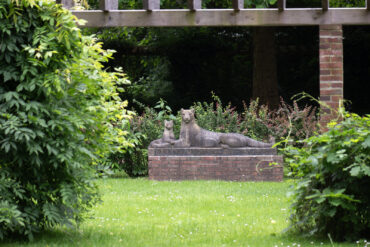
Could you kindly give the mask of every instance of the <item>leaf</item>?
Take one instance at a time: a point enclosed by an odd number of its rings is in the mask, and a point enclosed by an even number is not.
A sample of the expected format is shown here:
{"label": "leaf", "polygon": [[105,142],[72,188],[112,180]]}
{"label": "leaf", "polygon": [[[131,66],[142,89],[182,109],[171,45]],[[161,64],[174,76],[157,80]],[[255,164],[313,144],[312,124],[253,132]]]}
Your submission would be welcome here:
{"label": "leaf", "polygon": [[320,197],[313,199],[318,203],[320,204],[324,202],[326,199],[325,197]]}
{"label": "leaf", "polygon": [[329,203],[334,206],[336,207],[340,205],[342,202],[339,198],[333,198],[329,200]]}
{"label": "leaf", "polygon": [[359,176],[359,175],[361,171],[361,167],[357,166],[353,167],[350,171],[351,176],[355,177]]}
{"label": "leaf", "polygon": [[336,208],[334,207],[335,208],[330,208],[330,209],[326,211],[326,213],[329,217],[333,217],[334,216],[336,212]]}
{"label": "leaf", "polygon": [[362,146],[366,148],[370,147],[370,136],[369,134],[362,144]]}
{"label": "leaf", "polygon": [[269,4],[272,5],[273,5],[278,1],[276,0],[269,0]]}
{"label": "leaf", "polygon": [[338,155],[335,153],[329,153],[327,157],[327,161],[330,163],[334,164],[338,164],[340,160]]}

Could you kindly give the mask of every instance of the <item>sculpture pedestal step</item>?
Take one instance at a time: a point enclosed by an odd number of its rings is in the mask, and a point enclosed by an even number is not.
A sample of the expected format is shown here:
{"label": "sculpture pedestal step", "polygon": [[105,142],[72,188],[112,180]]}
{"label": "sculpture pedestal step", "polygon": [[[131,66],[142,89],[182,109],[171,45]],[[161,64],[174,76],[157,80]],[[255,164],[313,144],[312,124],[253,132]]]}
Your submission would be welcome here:
{"label": "sculpture pedestal step", "polygon": [[232,148],[228,149],[216,148],[149,148],[148,152],[149,166],[149,179],[158,180],[215,180],[238,181],[283,181],[283,160],[282,156],[276,155],[276,150],[269,148]]}

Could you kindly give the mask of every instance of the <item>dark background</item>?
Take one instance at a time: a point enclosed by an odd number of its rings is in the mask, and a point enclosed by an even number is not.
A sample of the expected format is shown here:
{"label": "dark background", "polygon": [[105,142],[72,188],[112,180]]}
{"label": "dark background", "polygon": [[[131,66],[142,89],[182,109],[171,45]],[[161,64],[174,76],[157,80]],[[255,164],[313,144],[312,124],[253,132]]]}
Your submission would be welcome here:
{"label": "dark background", "polygon": [[[104,48],[116,50],[114,57],[106,66],[110,71],[114,67],[122,67],[132,83],[126,90],[122,97],[129,100],[131,106],[138,108],[134,100],[153,106],[161,98],[165,99],[174,110],[191,106],[196,101],[211,101],[211,91],[219,96],[225,104],[229,102],[240,109],[243,103],[249,101],[252,96],[253,66],[253,30],[249,27],[198,27],[194,28],[127,28],[87,29],[86,33],[95,33],[104,43]],[[317,26],[306,26],[302,27],[279,27],[275,29],[275,50],[277,61],[277,79],[279,95],[286,101],[290,102],[293,95],[302,92],[306,92],[315,97],[319,98],[319,32]],[[361,114],[370,113],[370,106],[368,97],[370,90],[370,26],[344,26],[344,98],[352,103],[347,104],[347,110]],[[287,0],[287,7],[320,7],[321,0]],[[357,7],[364,6],[364,0],[330,0],[330,7]],[[203,8],[229,8],[232,2],[228,0],[202,0]],[[186,0],[161,0],[161,8],[186,8]],[[142,9],[142,2],[131,0],[119,0],[119,9]],[[246,6],[253,7],[267,0],[246,1]],[[89,0],[90,8],[97,8],[97,0]],[[312,103],[304,100],[301,104]]]}

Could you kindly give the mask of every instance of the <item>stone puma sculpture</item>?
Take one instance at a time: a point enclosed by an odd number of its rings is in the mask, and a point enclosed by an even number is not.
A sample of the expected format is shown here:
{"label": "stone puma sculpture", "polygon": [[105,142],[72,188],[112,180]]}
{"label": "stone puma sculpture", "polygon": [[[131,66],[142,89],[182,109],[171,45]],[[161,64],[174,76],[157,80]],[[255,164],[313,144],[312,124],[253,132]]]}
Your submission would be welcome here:
{"label": "stone puma sculpture", "polygon": [[194,109],[187,110],[181,109],[182,120],[179,140],[175,141],[174,144],[175,147],[226,147],[224,148],[232,147],[253,147],[270,148],[274,143],[266,143],[255,140],[240,134],[234,133],[221,133],[209,131],[201,128],[196,122],[194,113]]}
{"label": "stone puma sculpture", "polygon": [[162,138],[152,141],[149,146],[150,147],[158,148],[169,147],[172,145],[175,140],[174,132],[173,131],[173,127],[174,125],[172,120],[169,121],[165,120],[164,123],[164,131],[162,137]]}

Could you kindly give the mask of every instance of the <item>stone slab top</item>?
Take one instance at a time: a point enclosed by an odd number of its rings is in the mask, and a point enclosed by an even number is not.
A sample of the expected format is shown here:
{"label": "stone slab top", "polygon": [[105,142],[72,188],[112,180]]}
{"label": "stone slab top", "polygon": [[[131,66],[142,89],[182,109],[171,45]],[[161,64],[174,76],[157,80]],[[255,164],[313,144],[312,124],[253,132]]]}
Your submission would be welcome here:
{"label": "stone slab top", "polygon": [[253,147],[233,148],[214,148],[192,147],[186,148],[148,148],[148,155],[151,156],[241,156],[254,155],[252,156],[259,155],[277,155],[277,152],[275,148],[257,148]]}

